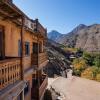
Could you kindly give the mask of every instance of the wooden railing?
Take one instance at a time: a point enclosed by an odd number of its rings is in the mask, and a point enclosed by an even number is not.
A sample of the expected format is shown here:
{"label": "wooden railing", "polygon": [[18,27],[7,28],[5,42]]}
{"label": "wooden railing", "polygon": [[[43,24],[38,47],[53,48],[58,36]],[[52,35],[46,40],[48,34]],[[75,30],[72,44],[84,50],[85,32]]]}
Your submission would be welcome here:
{"label": "wooden railing", "polygon": [[47,75],[42,75],[42,77],[40,79],[40,87],[38,84],[38,79],[35,78],[36,75],[34,73],[33,78],[33,82],[34,84],[32,86],[32,95],[33,93],[32,98],[36,100],[41,100],[41,99],[43,96],[47,87],[48,83],[48,79]]}
{"label": "wooden railing", "polygon": [[19,80],[20,80],[20,75],[21,77],[20,73],[21,75],[21,68],[20,70],[21,67],[20,62],[20,58],[12,58],[14,59],[9,59],[0,61],[0,90],[5,88],[9,85],[14,83]]}
{"label": "wooden railing", "polygon": [[47,54],[45,53],[40,53],[39,56],[39,64],[41,64],[47,60]]}
{"label": "wooden railing", "polygon": [[47,37],[46,29],[38,22],[38,28],[37,28],[39,32],[40,32],[42,36]]}
{"label": "wooden railing", "polygon": [[[46,60],[47,62],[47,55],[44,51],[44,53],[39,53],[39,55],[35,54],[32,54],[32,64],[34,65],[38,65],[39,63],[39,65],[45,62]],[[38,57],[37,58],[37,56],[38,56]]]}
{"label": "wooden railing", "polygon": [[43,81],[40,87],[39,88],[39,97],[41,98],[43,95],[47,87],[48,83],[48,77],[45,75],[43,75]]}

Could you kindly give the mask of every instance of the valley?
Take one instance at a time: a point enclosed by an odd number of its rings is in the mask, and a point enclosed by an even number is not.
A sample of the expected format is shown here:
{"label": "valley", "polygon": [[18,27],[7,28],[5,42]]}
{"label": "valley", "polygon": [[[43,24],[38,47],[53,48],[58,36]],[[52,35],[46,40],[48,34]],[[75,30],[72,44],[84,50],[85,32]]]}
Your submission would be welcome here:
{"label": "valley", "polygon": [[[47,90],[50,91],[50,95],[52,96],[52,100],[88,100],[95,100],[96,97],[96,100],[99,100],[100,96],[99,95],[99,90],[98,91],[97,86],[99,89],[100,76],[100,54],[98,51],[92,52],[85,50],[81,48],[70,47],[67,45],[58,43],[55,41],[48,39],[48,42],[46,48],[48,53],[49,61],[48,65],[49,64],[47,69],[45,69],[46,75],[47,73],[49,77],[48,82],[48,86]],[[90,86],[96,87],[91,90]],[[88,93],[88,98],[86,95]],[[88,91],[87,90],[88,87]],[[83,93],[84,91],[84,95]],[[85,88],[82,88],[83,87]],[[95,91],[97,92],[94,92]]]}

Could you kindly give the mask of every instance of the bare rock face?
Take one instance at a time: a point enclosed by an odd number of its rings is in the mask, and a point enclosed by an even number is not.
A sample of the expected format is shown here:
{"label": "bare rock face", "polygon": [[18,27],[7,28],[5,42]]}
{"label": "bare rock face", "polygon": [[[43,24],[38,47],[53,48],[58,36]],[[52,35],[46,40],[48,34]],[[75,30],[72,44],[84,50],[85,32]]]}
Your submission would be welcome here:
{"label": "bare rock face", "polygon": [[49,39],[53,40],[54,41],[55,41],[61,36],[63,35],[55,30],[53,30],[47,34]]}
{"label": "bare rock face", "polygon": [[70,47],[82,48],[84,50],[91,52],[100,52],[100,24],[94,24],[90,26],[87,26],[82,24],[77,27],[71,32],[59,38],[56,42],[61,43],[59,44],[63,44]]}
{"label": "bare rock face", "polygon": [[100,51],[100,25],[96,25],[98,24],[90,26],[89,25],[86,29],[80,30],[80,31],[78,35],[75,47],[77,48],[81,48],[87,51],[92,52]]}
{"label": "bare rock face", "polygon": [[66,45],[70,47],[75,47],[78,35],[80,30],[87,28],[87,26],[83,24],[78,25],[76,28],[74,28],[70,33],[66,33],[68,34],[62,36],[55,41],[58,42],[58,43]]}
{"label": "bare rock face", "polygon": [[67,77],[67,72],[66,72],[68,68],[69,70],[70,66],[70,62],[67,58],[66,60],[66,56],[67,54],[63,52],[65,51],[61,51],[63,50],[59,47],[59,44],[53,41],[48,39],[47,43],[46,48],[45,48],[48,54],[48,58],[49,62],[48,61],[47,67],[44,68],[44,72],[49,76],[47,77],[53,77],[60,76]]}

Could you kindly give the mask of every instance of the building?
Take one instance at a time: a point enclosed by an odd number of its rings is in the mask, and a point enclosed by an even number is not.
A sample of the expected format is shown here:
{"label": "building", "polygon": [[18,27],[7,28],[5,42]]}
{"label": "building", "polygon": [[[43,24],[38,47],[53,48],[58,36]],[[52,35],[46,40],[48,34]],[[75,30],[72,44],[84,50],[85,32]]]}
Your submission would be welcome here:
{"label": "building", "polygon": [[44,93],[46,89],[48,81],[47,75],[43,73],[43,67],[46,67],[46,65],[48,62],[46,53],[45,48],[46,41],[47,37],[47,30],[39,23],[38,19],[34,20],[33,20],[28,17],[18,8],[13,4],[12,0],[0,0],[0,100],[42,100],[43,98]]}

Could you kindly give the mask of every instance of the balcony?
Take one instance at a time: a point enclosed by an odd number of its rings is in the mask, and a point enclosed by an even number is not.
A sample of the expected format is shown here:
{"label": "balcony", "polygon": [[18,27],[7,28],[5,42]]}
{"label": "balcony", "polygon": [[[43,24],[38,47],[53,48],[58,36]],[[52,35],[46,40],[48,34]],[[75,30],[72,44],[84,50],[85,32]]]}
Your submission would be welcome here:
{"label": "balcony", "polygon": [[20,75],[21,77],[20,73],[21,75],[21,71],[20,67],[21,69],[20,62],[20,58],[11,58],[13,59],[9,59],[1,60],[0,63],[0,90],[4,89],[5,88],[9,85],[13,84],[19,80],[20,80]]}
{"label": "balcony", "polygon": [[[42,100],[43,97],[46,89],[47,87],[48,81],[48,77],[46,75],[42,75],[42,79],[41,77],[39,80],[34,78],[33,76],[32,90],[32,98],[36,100]],[[40,83],[41,84],[38,84],[38,80]]]}
{"label": "balcony", "polygon": [[37,66],[39,63],[39,68],[46,65],[47,61],[48,61],[47,56],[48,55],[44,52],[45,53],[39,53],[39,55],[35,54],[32,54],[32,65]]}
{"label": "balcony", "polygon": [[42,98],[44,94],[48,84],[48,77],[45,75],[41,76],[43,77],[43,80],[41,86],[39,88],[39,97]]}
{"label": "balcony", "polygon": [[38,22],[38,26],[37,30],[40,32],[43,37],[47,38],[47,33],[45,28]]}

